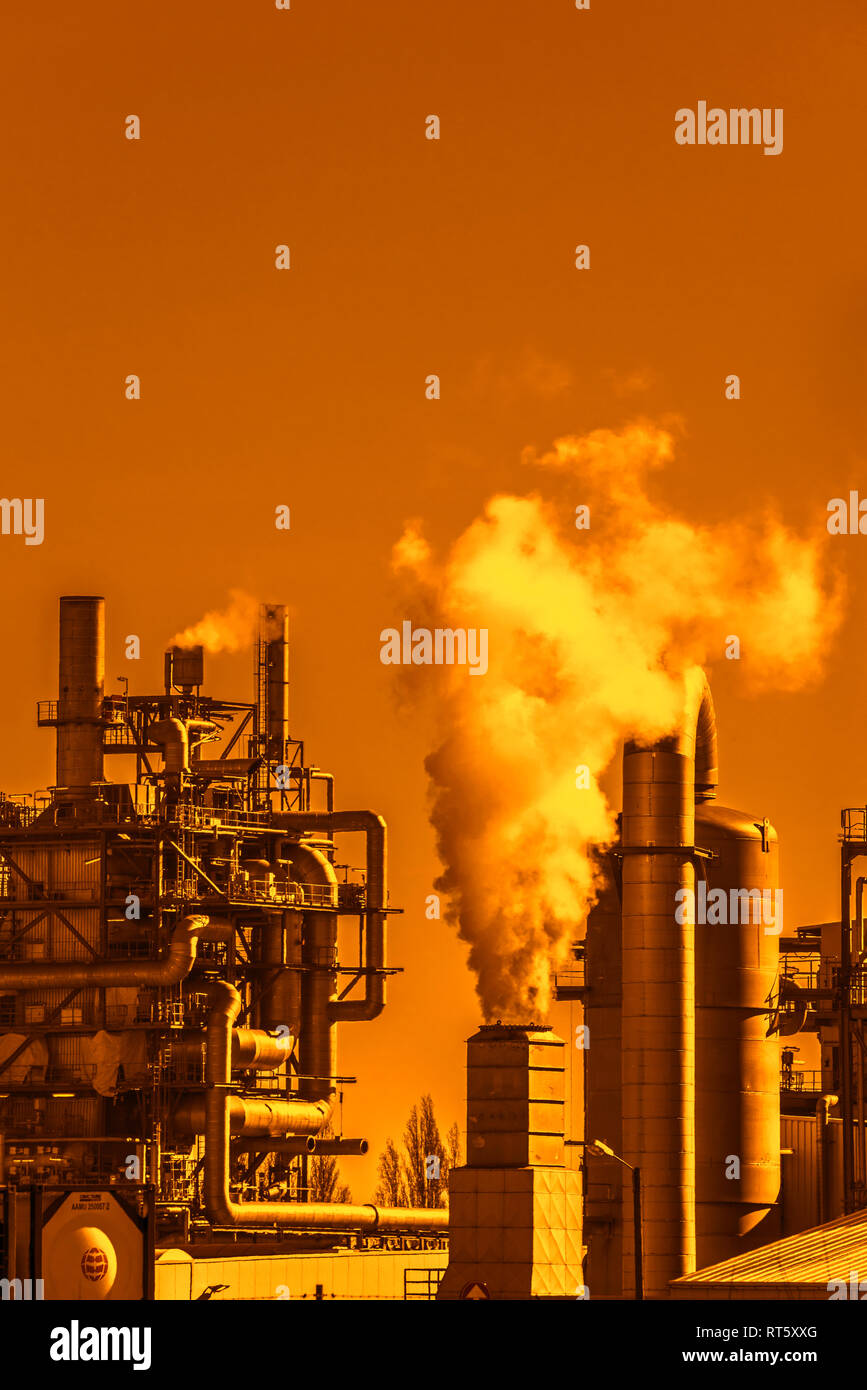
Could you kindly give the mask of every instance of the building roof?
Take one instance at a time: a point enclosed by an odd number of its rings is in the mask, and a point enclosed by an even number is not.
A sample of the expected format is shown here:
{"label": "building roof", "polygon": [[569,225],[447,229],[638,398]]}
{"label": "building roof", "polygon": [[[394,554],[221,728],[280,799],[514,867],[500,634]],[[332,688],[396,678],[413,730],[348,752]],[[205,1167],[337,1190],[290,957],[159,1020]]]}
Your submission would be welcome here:
{"label": "building roof", "polygon": [[[834,1291],[832,1281],[842,1281],[848,1291],[851,1280],[865,1279],[864,1292],[867,1296],[867,1210],[863,1210],[785,1238],[673,1281],[670,1286],[673,1298],[725,1299],[778,1298],[829,1299]],[[856,1288],[849,1293],[837,1293],[841,1297],[860,1297]]]}

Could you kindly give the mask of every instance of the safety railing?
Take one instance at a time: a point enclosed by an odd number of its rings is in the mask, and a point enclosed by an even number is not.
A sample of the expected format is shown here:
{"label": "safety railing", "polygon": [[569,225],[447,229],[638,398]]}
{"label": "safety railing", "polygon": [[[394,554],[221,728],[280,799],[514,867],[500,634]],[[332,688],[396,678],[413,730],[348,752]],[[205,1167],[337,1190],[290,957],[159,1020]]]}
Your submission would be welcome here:
{"label": "safety railing", "polygon": [[555,998],[565,1000],[575,996],[576,992],[583,990],[585,983],[585,970],[582,962],[582,966],[556,972],[553,981]]}
{"label": "safety railing", "polygon": [[858,807],[854,808],[844,808],[841,812],[841,840],[846,841],[860,841],[867,840],[867,807]]}
{"label": "safety railing", "polygon": [[36,808],[0,795],[0,828],[18,829],[26,827],[32,824],[39,812]]}
{"label": "safety railing", "polygon": [[404,1273],[404,1300],[434,1300],[446,1269],[433,1267],[435,1268],[405,1268]]}
{"label": "safety railing", "polygon": [[166,819],[183,828],[210,828],[214,826],[239,827],[267,827],[270,818],[265,812],[248,812],[230,808],[203,807],[182,803],[167,810]]}
{"label": "safety railing", "polygon": [[789,980],[802,989],[815,989],[819,987],[819,958],[818,954],[783,953],[780,958],[780,977]]}
{"label": "safety railing", "polygon": [[783,1066],[780,1073],[780,1084],[783,1091],[794,1093],[821,1093],[823,1088],[822,1083],[821,1071],[817,1069],[805,1069],[795,1066],[791,1068]]}

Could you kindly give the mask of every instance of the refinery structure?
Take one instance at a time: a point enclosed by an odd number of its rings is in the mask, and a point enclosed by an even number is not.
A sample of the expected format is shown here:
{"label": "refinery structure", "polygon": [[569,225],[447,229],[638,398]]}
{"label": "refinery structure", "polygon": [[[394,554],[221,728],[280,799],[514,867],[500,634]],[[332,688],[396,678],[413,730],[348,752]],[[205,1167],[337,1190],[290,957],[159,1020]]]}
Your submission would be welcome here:
{"label": "refinery structure", "polygon": [[[374,810],[339,810],[331,776],[305,761],[303,743],[289,737],[288,613],[279,605],[262,608],[252,699],[231,701],[205,695],[202,648],[167,651],[162,689],[153,695],[105,694],[103,599],[82,595],[60,599],[59,693],[38,707],[38,723],[57,730],[56,785],[34,802],[0,798],[0,1276],[6,1296],[58,1299],[323,1298],[556,1299],[827,1298],[829,1280],[846,1277],[867,1245],[867,1154],[865,1150],[865,934],[859,857],[867,857],[867,812],[843,812],[839,921],[795,926],[766,911],[779,886],[777,837],[769,819],[719,804],[716,717],[705,679],[687,680],[681,733],[650,745],[626,744],[618,839],[597,853],[603,888],[587,923],[575,922],[574,968],[556,975],[555,990],[582,1034],[578,1050],[539,1018],[486,1024],[468,1041],[466,1164],[450,1173],[448,1210],[311,1201],[308,1170],[313,1157],[364,1153],[364,1135],[336,1135],[340,1027],[374,1023],[386,1005],[388,892],[386,823]],[[355,834],[363,869],[341,870],[333,837]],[[694,911],[698,899],[736,907],[721,924]],[[129,780],[108,777],[114,758]]]}

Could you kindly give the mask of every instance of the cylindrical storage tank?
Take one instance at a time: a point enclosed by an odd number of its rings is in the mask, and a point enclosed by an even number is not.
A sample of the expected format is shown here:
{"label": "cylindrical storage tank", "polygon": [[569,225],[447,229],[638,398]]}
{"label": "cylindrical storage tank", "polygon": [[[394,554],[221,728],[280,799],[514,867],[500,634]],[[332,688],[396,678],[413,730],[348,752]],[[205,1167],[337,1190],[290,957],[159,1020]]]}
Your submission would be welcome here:
{"label": "cylindrical storage tank", "polygon": [[59,800],[75,800],[92,794],[92,784],[103,781],[103,744],[102,705],[104,693],[104,651],[105,645],[104,598],[95,596],[65,596],[60,599],[59,686],[57,718],[57,757],[56,776]]}
{"label": "cylindrical storage tank", "polygon": [[721,1261],[777,1238],[766,1222],[778,1201],[780,1182],[779,1054],[776,1036],[767,1037],[768,1001],[773,992],[778,968],[782,907],[777,921],[778,847],[776,832],[762,819],[712,803],[696,807],[696,844],[713,852],[714,858],[706,861],[707,891],[697,885],[695,940],[696,962],[696,1209],[698,1269]]}
{"label": "cylindrical storage tank", "polygon": [[[585,941],[585,990],[584,1015],[587,1047],[584,1052],[586,1112],[585,1137],[588,1142],[601,1140],[618,1154],[622,1152],[621,1095],[621,917],[619,896],[611,873],[607,872],[596,903],[588,917]],[[623,1166],[614,1159],[591,1155],[585,1164],[585,1239],[587,1243],[586,1281],[593,1295],[618,1296],[622,1287],[620,1210]]]}

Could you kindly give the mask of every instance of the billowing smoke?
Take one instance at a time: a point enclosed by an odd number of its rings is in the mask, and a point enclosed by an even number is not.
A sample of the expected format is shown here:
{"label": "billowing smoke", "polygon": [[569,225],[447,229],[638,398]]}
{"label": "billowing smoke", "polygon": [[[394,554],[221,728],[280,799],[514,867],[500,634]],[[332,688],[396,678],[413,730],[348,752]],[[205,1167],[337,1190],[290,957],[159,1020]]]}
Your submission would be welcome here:
{"label": "billowing smoke", "polygon": [[[703,525],[671,514],[649,498],[648,471],[661,467],[673,456],[673,437],[650,423],[560,440],[541,457],[528,450],[524,462],[546,471],[548,495],[495,495],[439,562],[414,521],[394,548],[393,563],[405,586],[407,614],[419,626],[489,630],[488,671],[474,679],[466,665],[408,667],[403,676],[418,697],[432,687],[437,746],[425,762],[431,785],[431,816],[444,869],[435,886],[447,897],[446,914],[468,944],[485,1017],[517,1021],[543,1018],[550,1004],[549,973],[563,964],[597,891],[593,847],[614,837],[613,815],[598,782],[625,737],[649,742],[675,730],[683,705],[683,676],[689,668],[721,660],[732,637],[740,643],[739,673],[745,686],[795,688],[811,677],[841,617],[840,585],[823,575],[818,540],[795,535],[771,515],[750,522]],[[576,529],[576,506],[589,505],[589,529]]]}
{"label": "billowing smoke", "polygon": [[235,652],[249,645],[256,631],[259,607],[258,600],[244,591],[232,589],[230,593],[230,603],[225,609],[208,611],[202,619],[174,636],[168,645],[186,648],[201,644],[207,653]]}

